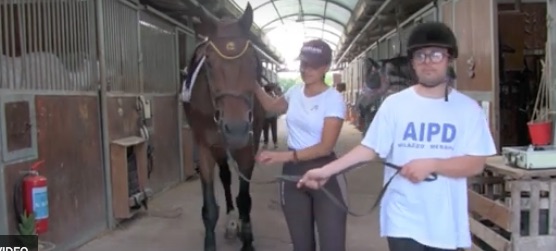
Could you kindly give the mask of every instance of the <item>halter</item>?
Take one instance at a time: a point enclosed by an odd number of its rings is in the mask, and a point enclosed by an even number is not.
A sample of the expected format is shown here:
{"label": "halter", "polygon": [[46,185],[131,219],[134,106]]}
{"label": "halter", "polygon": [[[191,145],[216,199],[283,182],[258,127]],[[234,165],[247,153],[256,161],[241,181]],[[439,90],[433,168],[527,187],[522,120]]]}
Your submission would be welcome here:
{"label": "halter", "polygon": [[[213,79],[211,75],[212,70],[207,55],[207,48],[209,47],[213,48],[219,58],[226,60],[236,60],[240,58],[245,55],[249,47],[252,46],[252,42],[249,40],[246,41],[241,51],[235,55],[229,56],[225,55],[216,45],[213,41],[205,40],[203,49],[201,47],[201,58],[205,56],[205,61],[202,67],[206,67],[204,70],[204,74],[206,77],[209,90],[209,94],[212,105],[215,113],[219,111],[217,104],[218,100],[226,96],[229,96],[241,99],[246,103],[252,113],[254,108],[253,101],[253,96],[232,90],[220,91],[216,91],[214,86]],[[217,124],[217,131],[221,136],[221,125],[222,121],[214,113],[213,115],[214,122]],[[229,51],[235,50],[235,43],[232,41],[228,41],[226,45],[225,49]],[[249,129],[251,134],[253,132],[252,124]],[[250,116],[250,123],[252,123],[253,116]],[[226,81],[234,81],[236,80],[230,79]],[[258,64],[258,58],[257,61]]]}

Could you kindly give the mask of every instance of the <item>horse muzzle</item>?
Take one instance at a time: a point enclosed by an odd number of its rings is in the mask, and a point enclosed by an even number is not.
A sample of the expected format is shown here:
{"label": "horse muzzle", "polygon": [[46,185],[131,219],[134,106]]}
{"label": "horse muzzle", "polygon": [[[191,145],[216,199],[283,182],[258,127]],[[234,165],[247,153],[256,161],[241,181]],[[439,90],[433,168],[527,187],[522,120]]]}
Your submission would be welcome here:
{"label": "horse muzzle", "polygon": [[238,121],[230,122],[222,121],[219,124],[220,130],[228,147],[231,149],[238,149],[242,148],[246,146],[250,143],[251,133],[251,123],[247,121]]}

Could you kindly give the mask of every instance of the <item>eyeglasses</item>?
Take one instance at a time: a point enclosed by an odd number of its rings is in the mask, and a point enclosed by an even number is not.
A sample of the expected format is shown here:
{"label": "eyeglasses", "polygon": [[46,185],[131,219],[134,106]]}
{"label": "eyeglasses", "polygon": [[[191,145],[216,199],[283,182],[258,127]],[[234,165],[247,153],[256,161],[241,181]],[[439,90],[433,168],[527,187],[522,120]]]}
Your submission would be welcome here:
{"label": "eyeglasses", "polygon": [[427,58],[428,58],[430,62],[435,63],[439,63],[446,58],[450,56],[449,55],[443,52],[437,51],[427,53],[423,52],[418,52],[414,53],[413,58],[414,61],[415,59],[415,62],[420,64],[425,63]]}

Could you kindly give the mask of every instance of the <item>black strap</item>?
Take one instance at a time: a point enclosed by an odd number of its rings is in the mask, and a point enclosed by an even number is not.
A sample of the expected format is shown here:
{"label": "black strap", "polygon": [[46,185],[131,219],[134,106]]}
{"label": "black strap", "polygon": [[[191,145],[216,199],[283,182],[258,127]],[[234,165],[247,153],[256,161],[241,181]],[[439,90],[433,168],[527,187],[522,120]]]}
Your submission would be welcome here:
{"label": "black strap", "polygon": [[[346,205],[329,191],[323,187],[320,189],[334,204],[342,209],[347,213],[352,216],[359,217],[365,216],[373,212],[380,203],[387,189],[392,181],[399,173],[402,169],[401,167],[387,162],[382,161],[383,164],[387,166],[392,168],[397,169],[396,173],[391,177],[381,190],[378,197],[373,204],[373,206],[368,210],[364,211],[364,213],[358,213],[354,212],[350,209],[349,205]],[[274,178],[270,180],[264,181],[255,181],[247,178],[239,169],[237,163],[232,165],[235,170],[240,178],[245,181],[250,183],[257,184],[269,184],[276,183],[279,181],[283,181],[297,183],[303,177],[298,175],[279,175]],[[349,167],[344,170],[339,174],[343,174],[351,170],[372,162],[360,162]],[[437,173],[432,173],[430,177],[428,177],[423,181],[430,182],[435,181],[438,177]],[[228,158],[233,159],[231,153],[227,150]]]}

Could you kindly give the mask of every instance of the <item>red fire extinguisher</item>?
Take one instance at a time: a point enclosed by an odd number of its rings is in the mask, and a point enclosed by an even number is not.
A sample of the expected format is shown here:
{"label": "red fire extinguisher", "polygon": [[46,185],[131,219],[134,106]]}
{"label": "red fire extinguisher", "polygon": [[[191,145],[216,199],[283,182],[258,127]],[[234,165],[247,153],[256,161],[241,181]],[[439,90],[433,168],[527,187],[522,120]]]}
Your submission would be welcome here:
{"label": "red fire extinguisher", "polygon": [[32,164],[30,169],[22,179],[20,186],[21,186],[22,203],[16,203],[16,207],[23,204],[21,210],[16,210],[19,215],[23,209],[26,215],[33,213],[35,217],[36,234],[41,234],[46,232],[48,228],[48,217],[49,215],[48,204],[47,178],[39,174],[38,169],[45,161],[41,160]]}

